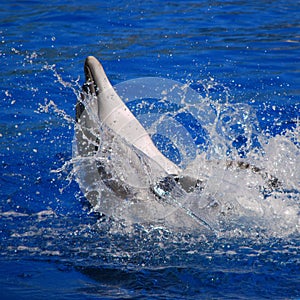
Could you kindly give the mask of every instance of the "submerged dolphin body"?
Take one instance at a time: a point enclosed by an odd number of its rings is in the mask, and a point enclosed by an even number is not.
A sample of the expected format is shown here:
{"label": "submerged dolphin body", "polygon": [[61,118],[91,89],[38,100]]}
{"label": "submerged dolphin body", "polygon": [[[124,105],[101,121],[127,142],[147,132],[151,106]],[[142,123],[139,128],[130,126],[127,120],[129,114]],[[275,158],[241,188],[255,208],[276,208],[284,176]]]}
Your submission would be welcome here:
{"label": "submerged dolphin body", "polygon": [[[186,170],[182,170],[161,153],[155,146],[147,132],[124,103],[113,88],[106,75],[101,64],[96,58],[89,56],[85,62],[84,69],[86,78],[81,99],[76,103],[76,126],[75,131],[76,143],[75,148],[78,159],[78,182],[85,195],[94,207],[95,210],[115,218],[132,222],[153,223],[161,223],[182,228],[194,228],[200,225],[209,230],[217,226],[217,218],[232,210],[225,205],[214,200],[209,192],[200,199],[200,195],[204,188],[203,180],[190,175]],[[279,184],[278,180],[260,169],[246,163],[238,162],[225,162],[225,167],[221,170],[236,170],[259,175],[258,180],[270,190],[278,188]],[[234,205],[241,207],[237,200]],[[244,195],[237,195],[240,199]],[[251,209],[256,209],[254,204]]]}

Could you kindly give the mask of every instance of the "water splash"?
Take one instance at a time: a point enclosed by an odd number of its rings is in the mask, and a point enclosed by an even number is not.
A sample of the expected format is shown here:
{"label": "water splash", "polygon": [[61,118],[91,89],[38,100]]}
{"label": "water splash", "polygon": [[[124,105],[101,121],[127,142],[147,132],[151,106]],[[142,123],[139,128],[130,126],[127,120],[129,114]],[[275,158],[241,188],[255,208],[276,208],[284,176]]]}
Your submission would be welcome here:
{"label": "water splash", "polygon": [[[148,206],[142,207],[150,222],[146,222],[139,205],[134,214],[129,212],[139,199],[146,200],[141,193],[137,196],[134,191],[144,191],[144,186],[157,184],[157,176],[163,177],[163,172],[159,168],[151,174],[147,170],[148,161],[143,155],[116,137],[108,139],[109,131],[105,130],[99,132],[98,150],[88,158],[76,155],[76,139],[72,158],[52,165],[52,170],[67,183],[60,191],[64,194],[75,179],[80,183],[85,172],[82,163],[94,169],[100,158],[107,160],[107,168],[115,170],[112,179],[127,187],[134,196],[123,198],[116,194],[101,180],[97,180],[87,187],[89,192],[96,193],[94,207],[87,206],[78,190],[71,194],[80,204],[77,212],[72,204],[71,211],[63,215],[54,209],[42,210],[36,213],[11,211],[1,213],[3,224],[13,229],[5,231],[3,256],[36,258],[64,262],[83,267],[112,266],[150,267],[200,265],[209,268],[221,257],[228,257],[237,264],[258,255],[261,263],[263,243],[274,246],[273,238],[299,237],[299,124],[273,137],[268,130],[260,130],[256,109],[246,104],[231,103],[229,91],[214,81],[217,92],[211,84],[207,90],[198,83],[198,93],[189,90],[190,85],[177,83],[157,92],[156,99],[142,92],[136,99],[124,99],[152,136],[161,151],[184,169],[185,175],[201,179],[201,184],[197,189],[187,192],[177,185],[168,199],[158,199],[153,194]],[[75,118],[64,110],[53,97],[48,96],[35,112],[47,114],[53,125],[56,116],[58,126],[70,128],[76,125]],[[282,244],[275,244],[276,256],[265,255],[264,259],[268,262],[284,264],[282,257],[299,253],[298,239],[294,244],[290,238]],[[129,183],[124,176],[130,168],[127,153],[121,150],[125,148],[133,155],[142,160],[140,178],[143,184]],[[269,174],[280,180],[282,187],[265,189]],[[79,97],[80,89],[75,81],[70,82],[74,102]],[[52,72],[57,83],[61,85],[64,92],[70,88],[68,84],[61,84],[52,67],[46,70]],[[105,208],[115,216],[115,220],[106,216],[92,213],[97,210],[103,212]],[[103,157],[99,152],[100,147],[111,150]],[[167,216],[170,222],[155,222]],[[124,222],[125,217],[134,222],[129,225]],[[54,141],[58,143],[67,136],[63,135]],[[39,197],[38,201],[43,202],[45,198]],[[174,94],[168,97],[169,90]]]}
{"label": "water splash", "polygon": [[[250,235],[254,232],[262,232],[270,236],[284,236],[299,232],[299,124],[295,123],[292,129],[288,129],[272,137],[267,129],[262,131],[255,107],[242,103],[232,103],[229,89],[212,79],[200,81],[196,83],[182,84],[171,80],[158,78],[141,78],[118,84],[114,87],[151,136],[160,151],[183,169],[182,176],[188,178],[198,178],[198,187],[188,191],[175,182],[176,187],[165,197],[157,197],[153,190],[165,175],[164,171],[157,166],[153,169],[153,162],[119,137],[113,134],[94,116],[92,109],[88,112],[99,126],[92,134],[97,136],[97,141],[87,139],[87,146],[93,149],[90,156],[80,156],[76,149],[78,145],[75,136],[73,142],[73,158],[54,171],[60,175],[65,174],[69,185],[75,179],[93,205],[92,211],[98,211],[112,217],[118,222],[132,225],[137,224],[162,226],[171,229],[203,232],[220,236]],[[45,104],[39,104],[38,113],[53,113],[57,115],[71,126],[78,126],[73,118],[57,106],[54,100],[45,99]],[[65,82],[54,67],[46,64],[43,69],[52,72],[57,81],[64,89],[68,88],[80,100],[79,80]],[[109,179],[99,176],[99,165],[105,166],[105,172],[109,171]],[[89,176],[85,176],[88,168]],[[196,87],[197,92],[190,87]]]}
{"label": "water splash", "polygon": [[[181,178],[196,178],[199,184],[190,190],[183,189],[183,184],[171,183],[172,187],[169,191],[170,182],[167,181],[167,194],[157,181],[161,179],[166,189],[165,172],[158,167],[153,169],[153,162],[149,162],[148,158],[128,144],[122,138],[111,133],[103,124],[99,124],[100,131],[91,133],[97,136],[97,141],[86,139],[87,147],[91,147],[95,150],[88,157],[78,157],[75,151],[77,177],[79,184],[92,203],[95,210],[106,214],[121,222],[132,224],[138,223],[146,225],[152,223],[172,228],[213,232],[217,236],[240,233],[263,232],[270,236],[284,236],[299,232],[299,145],[299,125],[274,137],[270,137],[266,132],[262,131],[254,108],[246,104],[238,103],[231,103],[229,90],[213,80],[201,83],[206,95],[202,96],[191,89],[189,85],[159,78],[141,78],[119,84],[115,88],[119,94],[149,133],[159,149],[171,160],[183,168]],[[100,173],[108,175],[109,179],[99,176],[99,162],[106,167]],[[97,125],[97,116],[93,115]]]}

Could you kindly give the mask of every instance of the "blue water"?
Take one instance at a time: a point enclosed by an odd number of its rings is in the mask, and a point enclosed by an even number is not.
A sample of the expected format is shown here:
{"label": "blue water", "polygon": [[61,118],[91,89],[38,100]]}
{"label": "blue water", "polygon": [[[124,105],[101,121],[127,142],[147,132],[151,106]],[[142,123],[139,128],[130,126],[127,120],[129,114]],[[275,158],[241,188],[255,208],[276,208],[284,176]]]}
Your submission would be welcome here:
{"label": "blue water", "polygon": [[[300,79],[299,75],[300,41],[300,6],[298,1],[106,1],[73,1],[66,5],[61,1],[8,1],[1,3],[0,12],[0,87],[1,98],[0,147],[1,174],[0,184],[0,299],[7,299],[200,299],[300,299],[300,248],[299,227],[292,234],[284,237],[280,235],[266,236],[258,230],[253,236],[207,237],[199,233],[173,232],[154,227],[150,230],[138,225],[129,233],[123,228],[107,222],[101,226],[99,215],[90,213],[90,207],[68,169],[61,172],[52,172],[71,160],[76,96],[83,81],[83,61],[88,54],[100,58],[113,84],[130,79],[147,76],[157,76],[190,83],[200,93],[206,93],[202,83],[218,82],[223,89],[211,91],[209,96],[223,103],[229,91],[231,103],[248,103],[256,110],[261,132],[270,136],[283,135],[286,130],[296,130],[300,114]],[[300,203],[299,194],[295,193],[293,201]],[[299,143],[298,152],[292,153],[299,160]],[[55,103],[46,110],[45,104]]]}

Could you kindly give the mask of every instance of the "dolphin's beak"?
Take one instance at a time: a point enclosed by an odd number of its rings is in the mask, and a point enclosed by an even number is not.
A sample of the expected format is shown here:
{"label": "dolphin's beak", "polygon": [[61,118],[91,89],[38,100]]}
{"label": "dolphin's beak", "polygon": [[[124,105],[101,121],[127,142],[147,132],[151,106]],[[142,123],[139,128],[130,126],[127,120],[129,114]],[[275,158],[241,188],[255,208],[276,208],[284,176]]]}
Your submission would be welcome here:
{"label": "dolphin's beak", "polygon": [[104,90],[112,88],[112,87],[107,77],[101,64],[96,58],[92,56],[88,56],[85,61],[84,68],[84,70],[86,81],[84,85],[84,88],[88,89],[88,93],[98,96],[98,94],[104,91]]}

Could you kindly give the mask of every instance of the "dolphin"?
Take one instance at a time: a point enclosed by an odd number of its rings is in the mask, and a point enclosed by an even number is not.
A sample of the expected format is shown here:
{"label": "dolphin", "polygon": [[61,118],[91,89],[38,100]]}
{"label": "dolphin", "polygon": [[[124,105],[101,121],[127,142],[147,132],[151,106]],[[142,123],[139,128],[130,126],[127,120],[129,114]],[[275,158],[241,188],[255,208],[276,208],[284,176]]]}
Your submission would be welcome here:
{"label": "dolphin", "polygon": [[[96,211],[106,214],[126,214],[126,209],[121,209],[120,199],[124,199],[129,206],[130,214],[129,218],[139,221],[140,215],[144,215],[141,220],[151,221],[157,219],[165,221],[173,214],[171,223],[181,227],[203,225],[206,229],[213,230],[208,223],[207,215],[217,206],[211,203],[211,197],[199,208],[199,198],[196,193],[189,198],[190,204],[185,203],[187,194],[193,194],[194,190],[201,192],[205,186],[203,180],[186,172],[163,155],[154,144],[146,130],[132,113],[113,88],[100,62],[94,56],[88,56],[84,64],[85,82],[83,86],[81,96],[76,103],[76,122],[75,133],[76,143],[75,148],[76,154],[80,161],[77,165],[79,170],[79,183],[86,196]],[[262,170],[247,163],[229,161],[224,168],[231,169],[248,170],[253,173],[259,175],[271,190],[278,188],[280,184],[277,178],[271,176]],[[194,213],[193,209],[197,204],[198,212]],[[99,181],[105,185],[99,186]]]}
{"label": "dolphin", "polygon": [[[139,219],[138,215],[144,214],[143,220],[162,220],[166,224],[166,217],[173,213],[173,223],[180,224],[185,227],[192,216],[192,227],[196,223],[205,223],[172,197],[168,199],[171,191],[179,196],[200,187],[201,181],[190,176],[181,176],[182,170],[159,151],[145,129],[128,108],[116,92],[108,79],[100,62],[94,56],[88,56],[84,64],[85,82],[83,86],[81,95],[76,104],[75,149],[75,155],[78,159],[77,166],[77,180],[85,195],[96,211],[106,214],[126,214],[123,208],[122,213],[118,211],[121,199],[133,199],[136,208],[134,213],[134,206],[130,207],[131,213],[129,218]],[[182,216],[178,222],[179,216],[178,209],[189,213]],[[98,183],[104,183],[105,187]]]}

